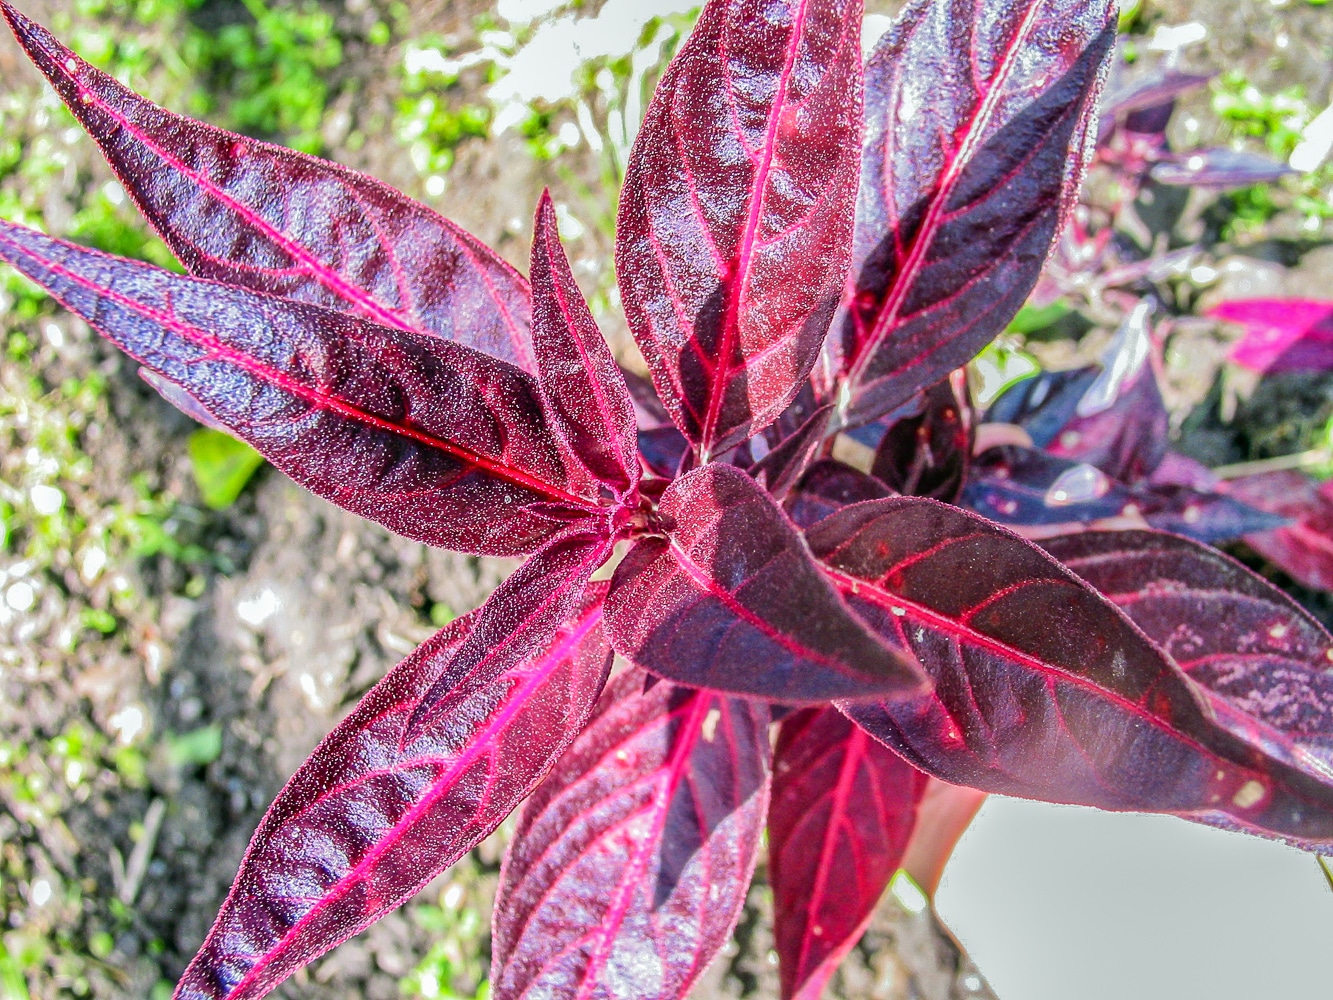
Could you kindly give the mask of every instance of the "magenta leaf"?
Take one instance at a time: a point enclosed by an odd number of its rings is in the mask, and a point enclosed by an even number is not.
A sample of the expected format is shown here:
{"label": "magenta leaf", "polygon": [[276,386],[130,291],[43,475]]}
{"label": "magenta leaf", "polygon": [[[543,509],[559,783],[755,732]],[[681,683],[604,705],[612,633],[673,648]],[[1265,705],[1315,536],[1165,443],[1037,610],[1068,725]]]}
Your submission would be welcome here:
{"label": "magenta leaf", "polygon": [[832,707],[803,710],[782,723],[775,752],[773,788],[769,811],[769,880],[774,895],[776,944],[779,958],[783,998],[819,1000],[825,984],[864,931],[886,886],[901,864],[915,825],[917,807],[928,783],[925,775],[871,738]]}
{"label": "magenta leaf", "polygon": [[1132,531],[1088,533],[1049,540],[1043,548],[1123,609],[1207,694],[1219,721],[1248,743],[1333,784],[1333,637],[1294,600],[1228,557],[1206,546],[1168,534]]}
{"label": "magenta leaf", "polygon": [[1117,810],[1173,813],[1203,823],[1284,839],[1312,850],[1333,846],[1333,783],[1325,783],[1241,740],[1218,723],[1183,672],[1115,606],[1044,552],[1003,529],[964,511],[925,499],[898,498],[848,507],[808,531],[812,551],[827,563],[829,576],[863,615],[932,677],[932,689],[920,697],[839,705],[872,735],[937,779],[981,790]]}
{"label": "magenta leaf", "polygon": [[959,371],[925,392],[922,413],[893,422],[877,448],[871,472],[897,493],[904,495],[925,496],[951,503],[958,500],[970,467],[974,438],[974,421],[963,372]]}
{"label": "magenta leaf", "polygon": [[1302,473],[1287,471],[1249,476],[1221,484],[1227,495],[1243,503],[1294,521],[1288,526],[1245,536],[1246,544],[1304,586],[1333,592],[1333,485],[1318,483]]}
{"label": "magenta leaf", "polygon": [[1230,360],[1241,366],[1260,373],[1307,370],[1322,371],[1333,369],[1333,302],[1295,299],[1252,299],[1225,302],[1208,311],[1209,317],[1241,326],[1245,334],[1231,349]]}
{"label": "magenta leaf", "polygon": [[497,608],[495,600],[436,635],[379,682],[301,767],[263,818],[214,927],[177,987],[176,1000],[257,1000],[297,969],[400,905],[489,834],[535,786],[575,738],[591,712],[611,664],[612,651],[601,633],[600,584],[540,653],[492,674],[411,738],[406,737],[408,721],[425,691],[436,682],[460,682],[457,652]]}
{"label": "magenta leaf", "polygon": [[561,526],[550,511],[586,516],[597,511],[594,486],[572,483],[547,426],[535,380],[515,367],[439,337],[376,325],[348,314],[176,274],[75,246],[0,220],[0,257],[43,287],[137,361],[178,386],[231,431],[310,491],[421,542],[478,553],[506,555],[531,551]]}
{"label": "magenta leaf", "polygon": [[606,628],[618,653],[657,675],[685,684],[794,704],[825,701],[840,697],[891,696],[920,689],[921,677],[853,614],[816,565],[798,531],[772,499],[746,473],[729,466],[711,465],[693,471],[666,488],[659,511],[663,535],[639,540],[618,567],[606,603]]}
{"label": "magenta leaf", "polygon": [[539,380],[554,423],[572,458],[621,497],[631,492],[639,478],[634,406],[622,374],[584,300],[559,239],[555,210],[548,191],[543,191],[534,226],[531,279],[533,288],[532,338]]}
{"label": "magenta leaf", "polygon": [[492,941],[491,995],[498,1000],[526,997],[683,998],[728,938],[740,914],[756,860],[769,792],[768,707],[762,703],[659,683],[645,691],[644,674],[633,670],[613,679],[587,728],[525,805],[502,869]]}
{"label": "magenta leaf", "polygon": [[817,357],[845,279],[859,168],[862,4],[860,0],[709,0],[689,40],[659,84],[630,158],[618,218],[617,271],[627,318],[671,417],[707,460],[737,444],[776,419],[796,395]]}
{"label": "magenta leaf", "polygon": [[171,113],[145,100],[90,65],[10,5],[0,1],[0,8],[21,45],[99,146],[134,202],[192,274],[355,314],[383,325],[433,333],[535,372],[528,340],[528,290],[524,279],[480,241],[441,216],[377,180],[313,157],[238,135]]}
{"label": "magenta leaf", "polygon": [[866,67],[867,130],[847,318],[830,345],[837,355],[832,368],[848,384],[849,421],[865,422],[903,402],[921,386],[933,384],[968,361],[1009,323],[1034,287],[1053,240],[1076,198],[1090,154],[1095,105],[1116,33],[1116,5],[1110,0],[1018,0],[979,8],[975,0],[915,0],[877,46]]}

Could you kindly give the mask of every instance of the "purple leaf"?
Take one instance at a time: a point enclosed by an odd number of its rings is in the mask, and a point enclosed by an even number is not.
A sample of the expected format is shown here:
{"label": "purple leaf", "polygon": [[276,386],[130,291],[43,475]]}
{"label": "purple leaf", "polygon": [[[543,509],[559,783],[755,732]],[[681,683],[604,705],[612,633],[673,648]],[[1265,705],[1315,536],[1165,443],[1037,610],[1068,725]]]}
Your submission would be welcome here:
{"label": "purple leaf", "polygon": [[377,180],[315,158],[200,123],[155,106],[91,66],[10,5],[0,1],[0,8],[20,44],[100,147],[131,198],[192,274],[357,315],[387,326],[430,333],[458,342],[534,372],[528,340],[528,292],[525,280],[481,242],[441,216]]}
{"label": "purple leaf", "polygon": [[1167,534],[1134,531],[1085,533],[1042,543],[1049,553],[1119,606],[1206,692],[1220,722],[1253,746],[1333,783],[1333,638],[1294,600],[1228,557],[1207,546]]}
{"label": "purple leaf", "polygon": [[793,522],[802,529],[809,527],[831,514],[850,504],[887,498],[891,492],[878,480],[837,460],[824,460],[814,464],[796,489],[787,499],[787,510]]}
{"label": "purple leaf", "polygon": [[1151,319],[1155,308],[1150,301],[1142,301],[1130,312],[1102,359],[1102,373],[1080,399],[1075,414],[1047,446],[1053,456],[1096,466],[1114,479],[1131,484],[1148,477],[1165,455],[1168,446],[1169,416],[1156,379]]}
{"label": "purple leaf", "polygon": [[179,275],[75,246],[0,220],[0,257],[43,287],[133,358],[181,388],[234,434],[249,442],[278,468],[313,492],[419,542],[496,556],[529,552],[560,527],[546,509],[590,516],[597,510],[595,485],[570,479],[547,426],[534,379],[512,366],[438,337],[377,325],[348,314]]}
{"label": "purple leaf", "polygon": [[1013,446],[990,448],[975,460],[971,476],[960,500],[961,504],[994,521],[1015,526],[1046,526],[1089,522],[1123,515],[1134,500],[1130,491],[1093,466],[1056,458],[1044,452]]}
{"label": "purple leaf", "polygon": [[659,683],[645,691],[644,675],[634,670],[613,679],[587,728],[525,805],[503,865],[492,942],[491,995],[498,1000],[526,997],[637,997],[667,1000],[683,997],[728,939],[741,912],[756,859],[769,792],[768,708],[761,703]]}
{"label": "purple leaf", "polygon": [[584,300],[560,242],[554,207],[548,190],[543,192],[535,218],[531,276],[533,291],[532,341],[540,384],[554,424],[571,457],[623,499],[639,480],[634,407],[625,380]]}
{"label": "purple leaf", "polygon": [[712,0],[656,90],[628,164],[618,220],[617,274],[628,321],[671,417],[707,461],[772,423],[791,402],[817,358],[845,278],[859,169],[862,5],[860,0]]}
{"label": "purple leaf", "polygon": [[637,445],[641,462],[647,472],[665,479],[674,479],[682,470],[683,462],[691,452],[689,442],[673,425],[638,431]]}
{"label": "purple leaf", "polygon": [[1208,84],[1213,76],[1187,73],[1171,67],[1163,66],[1128,83],[1108,85],[1101,111],[1103,121],[1144,111],[1152,111],[1164,105],[1172,104],[1177,98]]}
{"label": "purple leaf", "polygon": [[[600,627],[600,585],[539,654],[481,680],[458,672],[457,652],[497,609],[495,601],[445,629],[392,670],[318,747],[277,798],[258,828],[216,923],[176,989],[176,1000],[256,1000],[300,967],[401,904],[488,835],[537,784],[578,733],[592,710],[613,658]],[[471,680],[470,693],[409,740],[407,723],[427,689],[438,682],[459,683]]]}
{"label": "purple leaf", "polygon": [[1153,180],[1166,185],[1221,189],[1239,188],[1259,184],[1268,184],[1299,172],[1284,163],[1263,155],[1222,148],[1195,150],[1170,156],[1155,164],[1150,172]]}
{"label": "purple leaf", "polygon": [[900,498],[850,506],[807,532],[812,549],[828,566],[829,577],[904,655],[914,655],[933,680],[932,690],[916,698],[839,705],[872,735],[936,778],[979,790],[1119,810],[1173,813],[1203,823],[1284,839],[1312,850],[1333,846],[1333,783],[1324,783],[1244,742],[1218,724],[1183,673],[1111,603],[1037,547],[974,515],[924,498]]}
{"label": "purple leaf", "polygon": [[830,404],[816,409],[799,428],[765,455],[749,471],[775,499],[781,501],[806,471],[822,445],[832,409]]}
{"label": "purple leaf", "polygon": [[921,386],[932,384],[967,362],[1009,323],[1034,287],[1053,240],[1076,199],[1092,148],[1093,111],[1116,33],[1116,9],[1111,0],[1019,0],[980,8],[974,0],[915,0],[877,46],[866,67],[867,133],[847,317],[831,347],[838,353],[832,365],[849,386],[850,420],[863,423],[901,403]]}
{"label": "purple leaf", "polygon": [[1235,540],[1250,534],[1278,529],[1289,523],[1287,519],[1275,514],[1265,512],[1229,496],[1176,485],[1145,485],[1134,490],[1136,507],[1150,526],[1159,530],[1172,532],[1209,545],[1216,545]]}
{"label": "purple leaf", "polygon": [[1001,395],[986,413],[985,422],[1014,424],[1026,430],[1034,445],[1044,449],[1075,416],[1079,403],[1091,387],[1097,382],[1102,370],[1099,365],[1066,371],[1045,372],[1021,382]]}
{"label": "purple leaf", "polygon": [[687,474],[664,491],[659,513],[663,536],[640,539],[617,569],[606,605],[607,630],[618,652],[644,669],[680,683],[793,704],[825,701],[836,697],[891,696],[919,689],[920,676],[856,617],[822,575],[793,524],[758,485],[740,469],[711,464]]}
{"label": "purple leaf", "polygon": [[769,809],[769,880],[774,895],[775,933],[784,999],[818,1000],[830,976],[863,933],[886,886],[901,864],[914,829],[918,805],[927,786],[926,776],[871,738],[832,707],[803,710],[782,723],[775,752],[772,798]]}
{"label": "purple leaf", "polygon": [[925,496],[951,503],[958,500],[970,467],[974,440],[974,422],[964,374],[961,369],[926,392],[922,414],[892,423],[878,447],[870,472],[897,493],[904,495]]}
{"label": "purple leaf", "polygon": [[1221,321],[1238,325],[1244,329],[1244,336],[1231,348],[1230,361],[1261,374],[1289,371],[1325,371],[1333,369],[1333,302],[1295,299],[1252,299],[1225,302],[1209,310],[1207,315]]}
{"label": "purple leaf", "polygon": [[1333,591],[1333,484],[1320,484],[1299,472],[1276,472],[1246,477],[1221,484],[1227,495],[1245,504],[1291,520],[1292,525],[1246,536],[1246,544],[1301,584],[1316,589]]}

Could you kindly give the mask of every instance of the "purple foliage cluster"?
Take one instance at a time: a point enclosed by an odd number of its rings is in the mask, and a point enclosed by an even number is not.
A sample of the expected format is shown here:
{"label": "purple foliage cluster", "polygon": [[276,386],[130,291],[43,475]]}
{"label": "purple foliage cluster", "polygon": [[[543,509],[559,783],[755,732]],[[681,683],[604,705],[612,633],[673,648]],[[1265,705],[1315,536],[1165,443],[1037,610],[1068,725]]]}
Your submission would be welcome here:
{"label": "purple foliage cluster", "polygon": [[[1097,143],[1160,180],[1241,166],[1177,161],[1163,143],[1124,127],[1180,90],[1122,95],[1098,121],[1097,102],[1117,31],[1112,0],[914,0],[863,64],[861,0],[711,0],[657,90],[631,157],[617,228],[620,295],[652,382],[619,368],[574,282],[547,195],[540,201],[528,280],[454,224],[369,177],[174,115],[125,90],[5,2],[0,7],[20,43],[103,150],[131,197],[190,272],[180,276],[0,222],[0,254],[149,370],[169,394],[245,439],[307,489],[413,539],[469,553],[530,556],[478,611],[450,625],[392,670],[301,767],[265,815],[212,930],[177,987],[180,999],[255,998],[410,897],[526,801],[504,863],[494,921],[493,997],[682,997],[726,942],[738,918],[767,824],[784,997],[817,997],[904,859],[946,853],[958,826],[931,812],[950,785],[1120,810],[1154,810],[1323,852],[1333,848],[1333,640],[1297,603],[1204,543],[1289,525],[1208,483],[1166,448],[1166,416],[1152,371],[1151,307],[1134,308],[1104,369],[1044,376],[1003,397],[986,419],[1021,426],[1027,441],[974,454],[978,421],[956,372],[1004,329],[1033,291],[1056,239],[1080,239],[1075,203]],[[834,457],[850,437],[875,450],[863,469]],[[1134,513],[1136,531],[1083,530]],[[632,665],[611,678],[614,653]]]}

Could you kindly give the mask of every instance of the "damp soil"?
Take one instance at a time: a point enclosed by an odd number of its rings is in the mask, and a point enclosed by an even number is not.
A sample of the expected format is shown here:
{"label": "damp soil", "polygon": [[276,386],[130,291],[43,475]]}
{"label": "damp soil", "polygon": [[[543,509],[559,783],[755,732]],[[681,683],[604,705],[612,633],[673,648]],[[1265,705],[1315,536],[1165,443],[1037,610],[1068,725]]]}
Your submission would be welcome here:
{"label": "damp soil", "polygon": [[[5,379],[52,388],[96,370],[107,386],[74,433],[91,468],[66,489],[71,512],[141,506],[144,490],[174,498],[175,535],[211,555],[201,564],[163,554],[132,558],[91,583],[80,571],[76,551],[54,559],[34,612],[0,628],[0,742],[42,746],[77,726],[110,734],[116,714],[138,705],[152,734],[142,777],[126,778],[113,769],[38,809],[7,785],[0,816],[10,932],[79,941],[109,932],[110,948],[76,968],[53,961],[28,972],[34,997],[142,998],[179,975],[211,923],[262,810],[308,752],[386,670],[432,631],[443,609],[458,615],[478,605],[516,563],[429,551],[317,499],[266,468],[232,508],[218,513],[204,508],[190,476],[184,443],[194,427],[138,380],[133,366],[73,320],[49,310],[32,324],[56,323],[61,346],[38,330],[38,349],[22,363],[4,359]],[[503,830],[409,905],[311,966],[277,991],[288,1000],[389,1000],[439,938],[421,907],[466,906],[486,916],[497,876]],[[1188,58],[1206,68],[1243,66],[1261,86],[1304,84],[1313,102],[1327,102],[1333,51],[1330,8],[1283,9],[1267,0],[1148,0],[1149,20],[1200,20],[1213,30]],[[575,206],[600,183],[597,165],[564,160],[559,171],[529,155],[520,136],[509,134],[463,145],[443,195],[426,199],[523,267],[532,208],[542,184]],[[991,996],[982,978],[928,911],[913,915],[889,896],[833,985],[837,997],[925,1000]],[[399,50],[351,43],[335,78],[325,133],[329,155],[424,198],[421,181],[391,133]],[[1303,376],[1263,385],[1228,423],[1215,418],[1217,399],[1193,400],[1182,448],[1216,463],[1263,457],[1300,448],[1333,412],[1333,380]],[[695,992],[700,997],[777,996],[769,895],[760,870],[736,940]],[[1280,228],[1224,253],[1240,262],[1234,277],[1282,290],[1333,285],[1333,255]],[[58,227],[89,189],[110,178],[85,141],[72,148],[68,178],[54,186],[46,218]],[[439,0],[410,6],[411,29],[466,38],[485,3]],[[595,285],[610,275],[611,241],[595,227],[577,244],[580,277]],[[107,638],[87,637],[70,649],[68,629],[83,607],[114,605],[119,627]],[[348,37],[362,37],[381,11],[368,2],[329,4]],[[28,70],[7,38],[0,42],[0,91],[32,87]],[[18,477],[30,442],[22,425],[7,429],[0,480]],[[171,750],[173,736],[216,731],[221,746],[206,762]],[[243,15],[242,5],[218,0],[196,11],[199,25],[212,29]],[[47,902],[12,897],[15,871],[59,888]],[[65,786],[48,764],[33,764],[48,789]],[[487,944],[483,928],[471,940],[483,969]],[[54,6],[28,3],[34,16],[49,17]],[[459,988],[467,988],[469,962],[459,960]],[[355,132],[368,140],[353,151],[346,139]]]}

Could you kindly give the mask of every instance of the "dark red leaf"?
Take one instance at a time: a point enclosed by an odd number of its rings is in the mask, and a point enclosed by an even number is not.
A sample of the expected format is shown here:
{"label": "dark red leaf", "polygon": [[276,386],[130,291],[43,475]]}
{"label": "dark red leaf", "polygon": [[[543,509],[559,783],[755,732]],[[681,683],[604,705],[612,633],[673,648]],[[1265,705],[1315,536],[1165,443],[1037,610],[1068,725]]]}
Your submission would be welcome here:
{"label": "dark red leaf", "polygon": [[805,473],[824,442],[832,407],[831,404],[816,408],[801,426],[770,451],[749,470],[774,498],[781,501],[795,484]]}
{"label": "dark red leaf", "polygon": [[831,346],[837,353],[831,374],[843,377],[852,422],[873,419],[967,362],[1009,323],[1034,286],[1053,240],[1075,200],[1090,154],[1095,105],[1116,32],[1116,5],[1110,0],[1019,0],[982,6],[974,0],[915,0],[877,46],[866,67],[867,134],[847,318]]}
{"label": "dark red leaf", "polygon": [[887,498],[891,492],[878,480],[837,460],[823,460],[813,465],[796,490],[788,497],[786,507],[794,523],[801,528],[805,529],[850,504]]}
{"label": "dark red leaf", "polygon": [[1306,370],[1323,371],[1333,369],[1333,301],[1289,299],[1253,299],[1224,302],[1208,311],[1210,317],[1242,327],[1245,335],[1232,347],[1229,357],[1235,363],[1259,373]]}
{"label": "dark red leaf", "polygon": [[769,791],[768,709],[761,703],[659,683],[645,691],[644,674],[631,670],[612,681],[587,728],[525,805],[504,862],[496,905],[492,947],[491,994],[497,1000],[525,997],[682,998],[730,936],[741,911],[756,860]]}
{"label": "dark red leaf", "polygon": [[769,812],[769,881],[774,893],[775,930],[783,997],[818,1000],[829,977],[863,932],[885,887],[899,867],[914,829],[917,806],[926,787],[927,776],[875,741],[835,709],[824,707],[802,711],[782,722],[774,758],[773,792]]}
{"label": "dark red leaf", "polygon": [[1291,519],[1294,523],[1286,527],[1246,536],[1246,544],[1304,586],[1333,592],[1333,485],[1326,483],[1321,485],[1302,473],[1287,471],[1250,476],[1224,483],[1219,488],[1235,499],[1261,510]]}
{"label": "dark red leaf", "polygon": [[559,528],[559,521],[543,514],[543,508],[594,514],[596,485],[570,479],[545,420],[535,380],[512,366],[439,337],[376,325],[348,314],[179,275],[75,246],[0,220],[0,256],[43,287],[142,364],[179,386],[217,419],[308,490],[403,534],[432,545],[496,555],[529,552]]}
{"label": "dark red leaf", "polygon": [[846,275],[859,166],[862,3],[858,0],[711,0],[656,91],[630,157],[618,219],[617,271],[627,319],[651,370],[655,385],[672,418],[706,459],[729,449],[776,419],[795,396],[818,355]]}
{"label": "dark red leaf", "polygon": [[493,677],[533,658],[548,648],[557,629],[577,611],[591,576],[609,558],[614,543],[601,522],[591,519],[571,525],[550,541],[493,592],[490,611],[480,619],[453,656],[450,673],[440,678],[422,695],[408,723],[404,739],[413,741],[433,720],[469,698],[476,686],[490,684]]}
{"label": "dark red leaf", "polygon": [[680,683],[793,704],[872,695],[890,696],[919,689],[921,677],[851,613],[815,563],[796,528],[763,490],[739,468],[709,464],[677,480],[664,492],[659,512],[664,536],[639,540],[617,569],[606,605],[607,630],[618,652],[641,667]]}
{"label": "dark red leaf", "polygon": [[[300,967],[404,902],[489,834],[533,788],[574,739],[593,709],[613,657],[600,629],[602,584],[538,655],[481,679],[458,670],[457,652],[496,609],[496,601],[447,627],[392,670],[314,752],[271,806],[254,837],[216,924],[176,989],[176,1000],[256,1000]],[[458,684],[471,679],[470,693],[408,740],[407,724],[424,692],[438,681]]]}
{"label": "dark red leaf", "polygon": [[1324,783],[1246,743],[1218,724],[1189,680],[1120,610],[1044,552],[1003,529],[964,511],[925,499],[899,498],[847,507],[807,532],[813,551],[828,564],[830,577],[885,637],[919,661],[934,683],[921,697],[879,702],[842,703],[840,707],[871,734],[938,779],[991,792],[1113,809],[1172,813],[1204,823],[1280,838],[1312,850],[1333,846],[1333,782]]}
{"label": "dark red leaf", "polygon": [[568,447],[569,460],[576,461],[621,497],[631,492],[639,477],[634,408],[624,378],[584,300],[560,241],[554,206],[548,191],[543,192],[535,218],[531,273],[533,289],[532,339],[540,383],[556,429]]}
{"label": "dark red leaf", "polygon": [[887,430],[876,451],[871,473],[898,494],[929,497],[952,503],[959,498],[970,466],[974,440],[974,423],[964,373],[960,370],[926,391],[921,414],[894,422]]}
{"label": "dark red leaf", "polygon": [[1333,783],[1333,637],[1294,600],[1217,550],[1173,535],[1133,531],[1087,533],[1043,542],[1046,550],[1124,610],[1208,695],[1220,722],[1241,738],[1268,753]]}
{"label": "dark red leaf", "polygon": [[319,159],[202,124],[151,104],[90,65],[8,4],[0,7],[21,45],[100,147],[132,199],[192,274],[355,314],[384,325],[437,334],[534,372],[528,337],[528,290],[524,279],[480,241],[441,216],[377,180]]}

